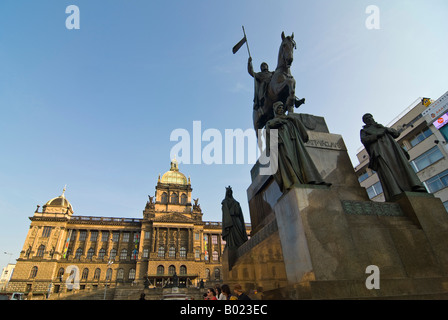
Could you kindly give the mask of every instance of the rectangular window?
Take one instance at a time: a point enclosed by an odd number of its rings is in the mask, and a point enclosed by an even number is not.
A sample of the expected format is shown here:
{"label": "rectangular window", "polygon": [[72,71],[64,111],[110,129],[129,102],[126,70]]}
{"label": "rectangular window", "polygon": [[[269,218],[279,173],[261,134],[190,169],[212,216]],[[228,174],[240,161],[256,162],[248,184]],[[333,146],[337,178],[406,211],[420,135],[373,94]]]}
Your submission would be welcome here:
{"label": "rectangular window", "polygon": [[133,242],[138,242],[139,240],[139,236],[140,236],[138,232],[135,232],[133,235]]}
{"label": "rectangular window", "polygon": [[369,177],[368,173],[365,171],[358,177],[358,181],[361,182],[365,180]]}
{"label": "rectangular window", "polygon": [[448,187],[448,170],[446,170],[441,173],[425,181],[424,184],[427,189],[430,193],[433,193],[438,191],[446,187]]}
{"label": "rectangular window", "polygon": [[366,189],[369,197],[371,199],[384,192],[383,191],[383,190],[380,182],[378,182],[376,183],[370,187]]}
{"label": "rectangular window", "polygon": [[148,248],[144,248],[143,251],[143,258],[148,258],[149,256],[149,249]]}
{"label": "rectangular window", "polygon": [[419,133],[411,140],[410,141],[411,146],[413,147],[420,143],[433,134],[431,130],[428,128]]}
{"label": "rectangular window", "polygon": [[85,241],[86,239],[87,232],[85,231],[80,231],[79,240],[80,241]]}
{"label": "rectangular window", "polygon": [[52,227],[46,226],[45,226],[43,230],[42,237],[49,237],[51,233]]}
{"label": "rectangular window", "polygon": [[119,238],[120,234],[119,232],[113,232],[113,237],[112,241],[115,242],[119,242]]}
{"label": "rectangular window", "polygon": [[195,259],[200,259],[200,250],[199,249],[195,249]]}
{"label": "rectangular window", "polygon": [[195,240],[199,241],[200,239],[200,234],[197,232],[195,232],[194,235],[194,240]]}
{"label": "rectangular window", "polygon": [[128,232],[124,232],[123,235],[123,240],[121,241],[125,242],[129,242],[130,233]]}
{"label": "rectangular window", "polygon": [[422,170],[432,164],[443,158],[443,155],[437,146],[435,146],[412,161],[411,162],[412,165],[415,172],[418,172]]}
{"label": "rectangular window", "polygon": [[98,235],[98,231],[91,231],[90,240],[90,241],[95,242],[97,241]]}
{"label": "rectangular window", "polygon": [[218,236],[216,235],[212,235],[212,244],[218,244]]}
{"label": "rectangular window", "polygon": [[145,236],[144,234],[145,240],[149,240],[151,236],[151,235],[150,231],[145,231]]}
{"label": "rectangular window", "polygon": [[105,231],[104,231],[100,234],[102,234],[101,239],[102,242],[107,242],[109,238],[109,232]]}

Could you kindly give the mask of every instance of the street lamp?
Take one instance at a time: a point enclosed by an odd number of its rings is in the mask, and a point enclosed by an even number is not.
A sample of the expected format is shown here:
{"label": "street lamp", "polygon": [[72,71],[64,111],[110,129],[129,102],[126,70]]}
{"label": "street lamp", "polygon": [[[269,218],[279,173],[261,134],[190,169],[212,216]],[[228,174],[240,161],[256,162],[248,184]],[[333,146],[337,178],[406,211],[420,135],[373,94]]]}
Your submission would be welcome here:
{"label": "street lamp", "polygon": [[[107,280],[108,275],[107,272],[108,270],[106,270],[105,288],[104,295],[103,301],[104,300],[106,300],[107,284],[107,282],[108,278]],[[108,264],[107,262],[108,269],[109,269],[109,268],[114,262],[111,260],[109,260]]]}
{"label": "street lamp", "polygon": [[9,255],[10,256],[8,260],[8,265],[10,262],[10,260],[13,254],[13,253],[4,252],[4,254]]}

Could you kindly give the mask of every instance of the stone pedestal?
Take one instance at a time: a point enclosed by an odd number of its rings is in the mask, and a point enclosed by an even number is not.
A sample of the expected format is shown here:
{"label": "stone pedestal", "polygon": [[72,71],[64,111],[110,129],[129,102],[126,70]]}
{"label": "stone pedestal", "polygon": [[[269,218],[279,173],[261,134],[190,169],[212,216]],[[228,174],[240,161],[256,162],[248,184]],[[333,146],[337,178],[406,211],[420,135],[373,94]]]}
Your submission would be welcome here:
{"label": "stone pedestal", "polygon": [[[231,270],[224,271],[224,281],[229,284],[240,283],[247,292],[258,292],[258,298],[269,299],[424,299],[448,299],[448,215],[441,201],[429,194],[413,193],[402,193],[391,202],[381,203],[370,201],[364,188],[360,187],[341,136],[324,132],[310,131],[307,149],[325,181],[332,183],[332,187],[305,185],[298,185],[282,194],[272,176],[261,176],[256,164],[252,171],[253,184],[247,189],[252,227],[251,238],[238,250]],[[379,289],[367,289],[366,281],[371,272],[366,273],[366,268],[373,265],[379,268]],[[229,268],[228,264],[223,264],[223,268]]]}

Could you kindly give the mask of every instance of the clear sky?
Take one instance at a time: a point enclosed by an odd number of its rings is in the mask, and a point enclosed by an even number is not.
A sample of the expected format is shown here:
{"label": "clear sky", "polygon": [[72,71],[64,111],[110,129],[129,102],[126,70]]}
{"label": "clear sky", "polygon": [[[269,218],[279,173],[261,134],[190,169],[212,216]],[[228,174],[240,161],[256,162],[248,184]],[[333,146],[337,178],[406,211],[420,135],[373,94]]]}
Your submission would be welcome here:
{"label": "clear sky", "polygon": [[[224,135],[224,129],[252,129],[253,78],[247,73],[247,50],[244,46],[234,55],[230,49],[243,37],[241,25],[245,26],[255,71],[264,60],[275,70],[282,31],[289,35],[293,32],[297,45],[291,70],[296,82],[296,95],[307,100],[299,111],[325,117],[330,132],[342,135],[355,166],[363,114],[370,111],[378,122],[387,124],[419,97],[438,98],[447,91],[448,4],[446,0],[373,0],[332,1],[232,0],[222,1],[174,0],[168,1],[126,0],[2,0],[0,4],[0,148],[0,268],[19,257],[35,208],[60,194],[67,183],[66,196],[73,206],[76,215],[141,218],[148,195],[154,195],[158,175],[170,169],[170,149],[177,143],[170,140],[171,131],[181,128],[193,134],[193,121],[201,121],[202,131],[215,128]],[[235,197],[242,205],[246,222],[250,222],[246,191],[250,183],[250,164],[179,164],[180,170],[192,179],[193,198],[198,198],[206,221],[221,221],[221,202],[225,195],[225,186],[232,185]],[[77,4],[80,11],[80,30],[66,29],[66,7]],[[365,13],[369,4],[379,8],[379,29],[368,29],[365,24],[371,13]]]}

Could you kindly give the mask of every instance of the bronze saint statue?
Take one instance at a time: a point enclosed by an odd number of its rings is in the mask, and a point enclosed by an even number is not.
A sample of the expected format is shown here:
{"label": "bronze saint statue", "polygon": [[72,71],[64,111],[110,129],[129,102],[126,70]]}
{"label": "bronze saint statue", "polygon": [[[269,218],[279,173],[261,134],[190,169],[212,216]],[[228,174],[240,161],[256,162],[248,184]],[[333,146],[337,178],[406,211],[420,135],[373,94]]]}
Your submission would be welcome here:
{"label": "bronze saint statue", "polygon": [[392,197],[405,191],[423,192],[427,192],[425,188],[415,172],[412,168],[409,162],[409,154],[394,140],[401,135],[396,129],[386,127],[376,122],[371,114],[367,113],[361,118],[365,124],[360,132],[361,140],[370,158],[369,164],[369,168],[377,172],[381,183],[386,201],[390,201]]}
{"label": "bronze saint statue", "polygon": [[261,64],[262,72],[255,74],[251,68],[251,59],[249,56],[248,69],[249,73],[255,78],[255,94],[253,116],[254,129],[258,138],[258,129],[264,128],[267,122],[274,117],[272,106],[276,101],[282,101],[289,113],[294,113],[294,106],[298,107],[306,102],[304,98],[299,100],[295,95],[295,80],[291,73],[290,68],[293,61],[293,51],[296,47],[296,43],[294,40],[294,34],[286,37],[283,31],[281,35],[282,41],[279,49],[277,66],[275,72],[269,72],[267,64]]}
{"label": "bronze saint statue", "polygon": [[300,184],[331,185],[323,180],[308,152],[304,144],[309,140],[306,129],[297,114],[291,114],[285,115],[284,103],[280,101],[273,105],[275,117],[267,122],[266,127],[266,136],[267,150],[271,149],[270,145],[272,142],[272,129],[277,129],[278,137],[278,153],[270,155],[272,164],[272,157],[277,155],[277,162],[278,166],[277,171],[273,175],[282,192],[284,192],[294,187],[294,185]]}
{"label": "bronze saint statue", "polygon": [[261,72],[255,73],[253,69],[252,62],[252,57],[249,57],[248,62],[248,72],[254,79],[254,100],[253,109],[256,110],[264,106],[265,100],[265,96],[267,91],[267,87],[269,84],[274,73],[270,71],[267,62],[263,62],[260,67]]}
{"label": "bronze saint statue", "polygon": [[226,240],[226,247],[233,249],[240,247],[243,243],[247,241],[248,239],[246,231],[244,219],[243,214],[239,202],[234,199],[232,190],[230,186],[226,188],[226,194],[225,198],[222,202],[222,237],[225,242]]}

